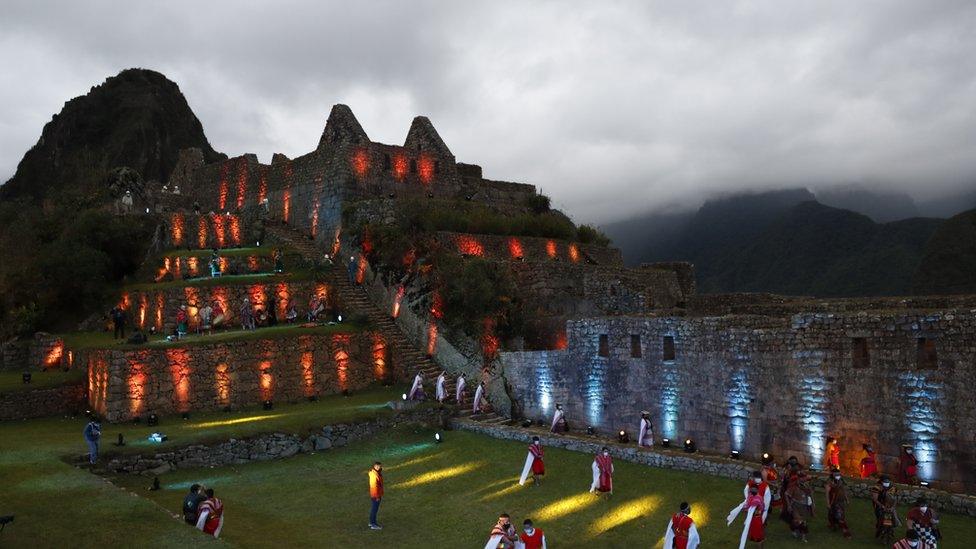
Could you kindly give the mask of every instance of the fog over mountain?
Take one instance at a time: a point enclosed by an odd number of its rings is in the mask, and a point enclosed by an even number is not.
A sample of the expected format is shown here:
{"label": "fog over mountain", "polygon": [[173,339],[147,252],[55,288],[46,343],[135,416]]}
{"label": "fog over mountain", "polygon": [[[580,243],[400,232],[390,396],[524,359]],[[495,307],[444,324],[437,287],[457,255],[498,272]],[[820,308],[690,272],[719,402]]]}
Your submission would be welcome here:
{"label": "fog over mountain", "polygon": [[815,192],[863,181],[890,195],[907,195],[929,216],[926,204],[976,188],[976,55],[976,3],[952,0],[920,2],[829,1],[786,6],[774,0],[747,2],[533,2],[315,2],[241,3],[228,1],[143,3],[52,1],[41,11],[32,0],[4,1],[0,21],[0,99],[5,109],[0,136],[0,182],[9,179],[22,155],[37,142],[40,129],[65,102],[126,67],[158,70],[179,86],[215,149],[233,156],[252,151],[266,162],[275,151],[294,156],[314,149],[331,104],[348,103],[370,136],[383,142],[401,143],[414,114],[428,115],[460,161],[482,163],[487,177],[535,183],[580,222],[608,223],[654,210],[695,209],[707,199],[737,191],[803,187]]}

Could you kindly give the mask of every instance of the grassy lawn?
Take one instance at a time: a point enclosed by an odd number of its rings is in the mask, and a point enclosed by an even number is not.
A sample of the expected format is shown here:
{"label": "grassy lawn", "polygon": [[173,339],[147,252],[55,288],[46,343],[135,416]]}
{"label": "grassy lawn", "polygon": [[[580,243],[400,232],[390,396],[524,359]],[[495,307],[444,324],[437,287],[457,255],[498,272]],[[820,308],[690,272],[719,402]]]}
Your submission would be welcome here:
{"label": "grassy lawn", "polygon": [[81,369],[74,369],[67,372],[56,369],[44,371],[31,371],[32,377],[30,384],[23,384],[21,371],[10,371],[0,372],[0,394],[49,388],[82,382],[86,376],[86,372]]}
{"label": "grassy lawn", "polygon": [[[17,519],[0,536],[0,547],[165,547],[212,546],[213,542],[168,517],[150,500],[135,496],[108,483],[99,477],[61,461],[64,456],[75,456],[86,452],[81,435],[86,420],[50,418],[35,420],[0,422],[0,515],[15,514]],[[308,428],[383,414],[382,404],[394,397],[401,388],[375,388],[349,397],[326,397],[315,403],[281,405],[268,412],[251,410],[226,414],[195,415],[188,421],[163,418],[160,428],[181,444],[275,431],[303,431]],[[150,429],[127,425],[122,428],[128,438],[144,437]],[[116,434],[115,427],[106,426],[105,443]],[[251,417],[266,417],[260,421],[247,421]],[[132,450],[149,448],[133,446]]]}
{"label": "grassy lawn", "polygon": [[[220,250],[220,256],[271,256],[274,249],[273,247],[245,247],[243,248],[224,248]],[[209,259],[213,250],[205,249],[172,249],[163,253],[161,257],[200,257]]]}
{"label": "grassy lawn", "polygon": [[226,275],[218,277],[203,276],[189,279],[180,279],[162,282],[149,282],[126,285],[123,289],[129,291],[159,290],[172,288],[224,286],[261,283],[302,281],[315,279],[320,273],[309,269],[300,269],[279,274],[273,273],[266,273],[231,275]]}
{"label": "grassy lawn", "polygon": [[[516,485],[524,457],[524,445],[465,432],[448,432],[444,444],[433,444],[433,431],[401,429],[381,438],[333,451],[281,461],[218,469],[176,471],[162,477],[163,491],[140,493],[174,513],[179,511],[181,500],[190,483],[199,482],[213,486],[224,501],[227,515],[223,536],[226,541],[244,547],[312,546],[353,547],[482,547],[498,512],[508,512],[519,526],[527,516],[546,531],[550,546],[635,547],[660,547],[664,527],[681,500],[690,501],[706,547],[735,547],[742,526],[726,527],[724,517],[741,499],[741,484],[731,480],[646,467],[623,462],[616,463],[615,493],[611,500],[599,499],[588,493],[591,456],[557,449],[547,450],[547,480],[539,487]],[[822,506],[812,524],[809,548],[878,547],[873,538],[873,515],[867,500],[856,500],[848,516],[855,536],[850,542],[826,529]],[[384,462],[386,493],[379,515],[385,530],[377,532],[366,529],[368,513],[365,472],[374,459]],[[942,528],[949,538],[940,548],[967,547],[976,534],[976,519],[945,515]],[[766,547],[801,546],[790,537],[787,525],[771,518]],[[148,479],[128,476],[116,481],[135,490],[143,490]]]}
{"label": "grassy lawn", "polygon": [[79,332],[60,334],[68,349],[130,349],[184,347],[239,341],[266,339],[292,338],[304,335],[321,335],[337,333],[353,333],[365,329],[364,325],[352,322],[344,322],[340,324],[306,327],[300,324],[282,324],[272,327],[265,327],[247,331],[236,328],[215,332],[211,334],[191,335],[179,341],[167,341],[164,336],[155,335],[145,344],[138,345],[128,344],[113,338],[113,332]]}

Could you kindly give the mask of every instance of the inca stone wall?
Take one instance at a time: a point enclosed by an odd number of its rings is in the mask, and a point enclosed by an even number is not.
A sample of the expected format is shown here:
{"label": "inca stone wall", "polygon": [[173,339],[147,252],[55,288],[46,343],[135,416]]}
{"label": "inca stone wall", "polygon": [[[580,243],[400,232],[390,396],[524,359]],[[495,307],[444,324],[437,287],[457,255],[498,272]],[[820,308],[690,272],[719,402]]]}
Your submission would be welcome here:
{"label": "inca stone wall", "polygon": [[[608,434],[620,429],[635,432],[642,408],[652,412],[655,433],[677,441],[692,438],[701,449],[722,454],[734,449],[753,457],[769,451],[778,457],[796,455],[806,463],[822,464],[827,436],[835,436],[840,440],[844,470],[852,474],[862,456],[861,443],[873,443],[886,470],[893,472],[901,443],[913,444],[920,463],[920,477],[954,490],[976,490],[976,355],[976,312],[951,309],[933,313],[887,312],[803,313],[781,318],[760,316],[629,318],[596,318],[568,322],[568,349],[560,351],[502,353],[501,359],[525,415],[534,419],[549,419],[556,403],[562,403],[574,430],[591,426]],[[674,358],[666,357],[667,337],[673,341]],[[866,347],[866,358],[854,359]]]}
{"label": "inca stone wall", "polygon": [[90,407],[111,422],[124,421],[154,413],[158,415],[251,406],[267,401],[288,402],[321,395],[358,390],[374,382],[390,382],[406,379],[398,360],[387,351],[386,341],[377,332],[322,334],[309,334],[287,339],[260,339],[162,349],[92,351],[89,356],[88,392]]}
{"label": "inca stone wall", "polygon": [[86,405],[86,388],[84,384],[79,383],[56,388],[29,390],[0,394],[0,421],[25,419],[82,413]]}

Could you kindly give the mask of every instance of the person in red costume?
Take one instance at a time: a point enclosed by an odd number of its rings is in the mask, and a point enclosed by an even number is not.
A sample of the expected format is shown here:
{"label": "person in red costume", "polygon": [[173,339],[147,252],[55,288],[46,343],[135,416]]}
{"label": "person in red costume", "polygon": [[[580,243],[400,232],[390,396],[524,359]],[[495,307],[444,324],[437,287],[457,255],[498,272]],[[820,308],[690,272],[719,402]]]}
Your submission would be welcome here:
{"label": "person in red costume", "polygon": [[700,543],[700,538],[694,522],[690,515],[691,511],[690,505],[686,502],[682,502],[679,507],[679,511],[673,515],[667,527],[664,539],[663,549],[697,549]]}
{"label": "person in red costume", "polygon": [[910,445],[903,445],[899,459],[899,473],[898,478],[899,482],[907,484],[918,484],[917,471],[917,467],[918,463],[917,459],[914,455],[914,448]]}
{"label": "person in red costume", "polygon": [[531,472],[531,475],[534,485],[538,486],[541,481],[541,477],[545,475],[544,456],[544,452],[539,436],[533,436],[532,441],[528,448],[527,456],[519,482],[520,485],[524,485]]}
{"label": "person in red costume", "polygon": [[878,475],[878,471],[875,452],[870,444],[864,444],[863,447],[865,455],[860,462],[860,474],[862,479],[873,478]]}
{"label": "person in red costume", "polygon": [[838,442],[835,437],[829,437],[826,449],[827,465],[827,470],[840,469],[840,450]]}
{"label": "person in red costume", "polygon": [[590,490],[591,493],[605,493],[612,495],[613,490],[612,481],[612,477],[614,469],[612,459],[608,447],[603,447],[600,453],[595,456],[592,466],[593,476],[593,480]]}
{"label": "person in red costume", "polygon": [[206,491],[207,499],[198,505],[198,516],[196,528],[216,538],[219,537],[224,521],[222,501],[214,496],[214,490],[209,487]]}
{"label": "person in red costume", "polygon": [[763,498],[759,494],[758,486],[754,486],[748,489],[748,493],[745,500],[738,506],[730,512],[727,518],[727,524],[729,527],[741,511],[746,510],[747,514],[745,520],[743,531],[740,537],[739,549],[744,549],[747,541],[756,542],[762,549],[765,539],[764,522],[763,517],[765,513]]}
{"label": "person in red costume", "polygon": [[772,491],[769,485],[765,480],[761,471],[754,471],[750,479],[744,488],[743,493],[745,498],[748,499],[750,492],[754,487],[757,491],[758,495],[763,501],[763,508],[761,514],[762,523],[765,523],[767,518],[772,499]]}
{"label": "person in red costume", "polygon": [[545,534],[541,529],[535,528],[531,519],[525,519],[523,523],[523,533],[518,536],[525,549],[547,549]]}

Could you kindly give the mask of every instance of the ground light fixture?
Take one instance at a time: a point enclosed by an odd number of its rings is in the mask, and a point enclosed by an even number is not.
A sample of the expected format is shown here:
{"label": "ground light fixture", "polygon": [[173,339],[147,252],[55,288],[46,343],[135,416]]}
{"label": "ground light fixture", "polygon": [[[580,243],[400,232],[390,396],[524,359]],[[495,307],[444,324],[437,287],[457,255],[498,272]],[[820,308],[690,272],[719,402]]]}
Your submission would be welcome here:
{"label": "ground light fixture", "polygon": [[618,440],[619,442],[625,444],[630,442],[629,435],[628,435],[625,430],[620,430],[618,433]]}
{"label": "ground light fixture", "polygon": [[737,450],[731,450],[729,457],[734,460],[736,460],[740,459],[740,452]]}
{"label": "ground light fixture", "polygon": [[435,441],[436,443],[440,443],[444,441],[443,440],[441,434],[438,432],[436,432],[434,436]]}
{"label": "ground light fixture", "polygon": [[119,433],[117,439],[116,446],[125,446],[125,441],[123,433]]}
{"label": "ground light fixture", "polygon": [[266,410],[272,410],[273,408],[273,403],[271,399],[270,399],[263,401],[263,409]]}
{"label": "ground light fixture", "polygon": [[929,481],[920,481],[919,483],[921,487],[930,487],[930,485],[931,485]]}
{"label": "ground light fixture", "polygon": [[595,431],[594,427],[590,426],[589,425],[586,429],[586,434],[589,436],[595,436]]}
{"label": "ground light fixture", "polygon": [[532,420],[530,419],[524,419],[521,424],[523,428],[528,428],[532,426]]}
{"label": "ground light fixture", "polygon": [[771,453],[765,452],[762,455],[762,463],[767,464],[773,461]]}
{"label": "ground light fixture", "polygon": [[22,375],[22,380],[23,384],[30,384],[32,379],[32,374],[29,372],[25,371]]}
{"label": "ground light fixture", "polygon": [[401,396],[402,400],[405,401],[407,400],[407,394],[405,393],[404,392]]}
{"label": "ground light fixture", "polygon": [[667,448],[671,447],[670,446],[670,442],[671,442],[669,438],[662,438],[661,443],[662,447]]}
{"label": "ground light fixture", "polygon": [[688,453],[692,453],[696,452],[696,443],[691,439],[689,438],[684,441],[684,451]]}
{"label": "ground light fixture", "polygon": [[161,443],[167,440],[168,438],[166,435],[160,432],[154,432],[148,436],[149,442],[157,443]]}
{"label": "ground light fixture", "polygon": [[147,420],[147,425],[150,426],[154,426],[158,425],[159,421],[159,420],[158,416],[154,413],[150,413]]}
{"label": "ground light fixture", "polygon": [[183,412],[181,415],[182,419],[185,420],[189,420],[190,416],[189,412]]}

